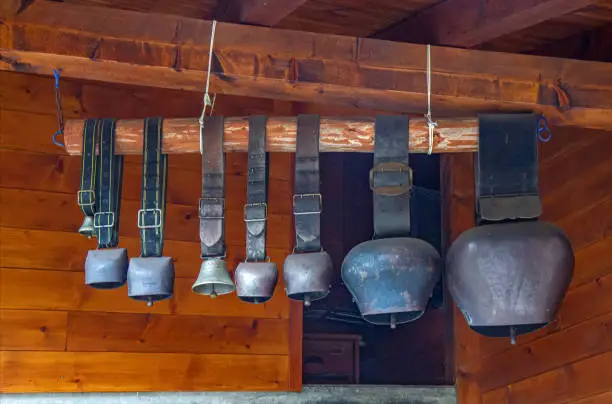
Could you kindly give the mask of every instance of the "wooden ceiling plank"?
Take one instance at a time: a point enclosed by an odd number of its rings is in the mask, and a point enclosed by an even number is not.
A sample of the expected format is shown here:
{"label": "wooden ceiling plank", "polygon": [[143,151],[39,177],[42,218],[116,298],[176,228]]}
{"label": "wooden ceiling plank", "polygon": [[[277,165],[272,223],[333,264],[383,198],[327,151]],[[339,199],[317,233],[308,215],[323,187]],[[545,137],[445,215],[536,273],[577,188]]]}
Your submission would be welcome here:
{"label": "wooden ceiling plank", "polygon": [[445,0],[414,15],[374,35],[375,38],[382,39],[472,48],[489,41],[503,36],[576,11],[599,2],[596,0],[496,0]]}
{"label": "wooden ceiling plank", "polygon": [[227,0],[225,1],[219,1],[215,10],[214,15],[217,20],[228,22],[242,23],[273,27],[307,1],[308,0]]}
{"label": "wooden ceiling plank", "polygon": [[2,0],[0,3],[0,21],[12,18],[26,10],[35,0]]}
{"label": "wooden ceiling plank", "polygon": [[[412,44],[220,23],[217,25],[211,90],[218,93],[357,107],[406,113],[423,113],[426,109],[426,46]],[[47,75],[52,75],[52,68],[62,68],[62,77],[201,92],[205,83],[211,22],[201,20],[117,10],[69,5],[40,0],[23,14],[0,26],[0,70]],[[551,124],[605,129],[612,126],[612,64],[436,47],[432,47],[432,108],[436,117],[466,115],[489,111],[534,111],[546,114]],[[559,109],[557,98],[561,88],[571,99],[571,109]]]}

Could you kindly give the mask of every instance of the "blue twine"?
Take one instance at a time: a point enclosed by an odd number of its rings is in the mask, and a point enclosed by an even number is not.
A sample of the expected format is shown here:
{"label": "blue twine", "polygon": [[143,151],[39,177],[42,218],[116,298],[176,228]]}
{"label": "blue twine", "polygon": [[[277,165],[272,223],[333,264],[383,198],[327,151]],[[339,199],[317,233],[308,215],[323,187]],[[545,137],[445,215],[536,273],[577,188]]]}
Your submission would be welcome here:
{"label": "blue twine", "polygon": [[62,69],[52,69],[55,80],[55,88],[58,89],[59,89],[60,78]]}
{"label": "blue twine", "polygon": [[550,141],[552,137],[552,131],[550,130],[548,121],[546,117],[542,114],[539,119],[539,121],[537,133],[538,138],[541,142],[545,143]]}
{"label": "blue twine", "polygon": [[55,81],[55,94],[56,100],[57,114],[58,124],[59,130],[52,135],[52,142],[56,145],[63,148],[65,147],[65,144],[58,141],[57,138],[58,135],[64,135],[63,113],[61,103],[60,83],[61,69],[52,69]]}
{"label": "blue twine", "polygon": [[52,142],[57,146],[64,148],[65,146],[65,144],[57,140],[57,136],[61,134],[62,135],[63,135],[63,131],[59,130],[53,134],[52,137]]}

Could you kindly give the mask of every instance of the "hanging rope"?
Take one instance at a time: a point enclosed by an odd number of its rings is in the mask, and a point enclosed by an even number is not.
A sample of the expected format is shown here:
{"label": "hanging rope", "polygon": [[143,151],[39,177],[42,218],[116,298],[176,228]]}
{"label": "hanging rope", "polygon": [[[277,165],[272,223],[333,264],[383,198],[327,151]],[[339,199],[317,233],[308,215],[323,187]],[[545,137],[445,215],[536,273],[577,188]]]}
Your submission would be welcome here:
{"label": "hanging rope", "polygon": [[56,111],[58,123],[58,131],[52,135],[52,142],[56,145],[63,148],[65,147],[65,144],[57,140],[57,135],[64,135],[64,125],[62,104],[62,100],[60,88],[60,83],[61,69],[53,69],[53,73],[55,81],[55,89]]}
{"label": "hanging rope", "polygon": [[202,136],[204,129],[204,123],[206,112],[207,107],[210,107],[210,111],[209,115],[211,115],[214,108],[215,98],[216,100],[216,94],[214,94],[212,100],[209,94],[209,90],[211,71],[212,61],[214,53],[213,50],[216,27],[217,22],[215,19],[212,23],[210,44],[209,51],[208,65],[206,81],[205,88],[205,93],[203,99],[203,107],[201,115],[199,119],[200,131],[200,153],[203,154],[203,147]]}
{"label": "hanging rope", "polygon": [[428,43],[427,48],[427,114],[424,115],[427,123],[429,135],[428,146],[428,155],[432,154],[434,142],[434,131],[438,124],[436,121],[433,121],[431,111],[431,47]]}

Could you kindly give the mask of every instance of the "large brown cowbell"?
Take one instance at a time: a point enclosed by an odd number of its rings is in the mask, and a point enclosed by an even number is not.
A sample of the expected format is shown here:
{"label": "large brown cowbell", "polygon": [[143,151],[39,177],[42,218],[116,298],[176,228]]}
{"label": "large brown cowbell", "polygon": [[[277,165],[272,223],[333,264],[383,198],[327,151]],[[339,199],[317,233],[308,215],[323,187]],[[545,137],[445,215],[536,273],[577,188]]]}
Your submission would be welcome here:
{"label": "large brown cowbell", "polygon": [[548,223],[532,221],[490,224],[471,229],[459,236],[448,251],[446,263],[446,277],[449,290],[471,327],[476,331],[488,336],[506,337],[532,332],[553,320],[571,280],[574,264],[574,255],[569,241],[561,229]]}

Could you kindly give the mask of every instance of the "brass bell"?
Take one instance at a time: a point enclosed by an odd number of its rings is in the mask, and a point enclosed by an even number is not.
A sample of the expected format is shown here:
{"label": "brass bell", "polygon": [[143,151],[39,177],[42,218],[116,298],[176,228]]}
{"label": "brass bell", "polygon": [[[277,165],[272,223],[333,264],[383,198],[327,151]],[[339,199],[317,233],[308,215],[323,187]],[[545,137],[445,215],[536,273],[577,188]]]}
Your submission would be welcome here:
{"label": "brass bell", "polygon": [[202,262],[200,271],[196,281],[195,282],[192,287],[193,292],[204,295],[208,295],[212,298],[214,298],[218,295],[228,294],[234,292],[235,286],[229,274],[225,260],[218,258],[213,258],[211,259],[207,259]]}
{"label": "brass bell", "polygon": [[94,221],[93,217],[89,216],[85,216],[84,220],[82,224],[78,229],[78,233],[86,236],[90,238],[95,234],[94,227]]}
{"label": "brass bell", "polygon": [[236,288],[238,297],[242,300],[249,303],[262,303],[267,301],[272,297],[277,282],[278,274],[278,270],[275,263],[270,262],[241,262],[238,266],[235,272]]}

